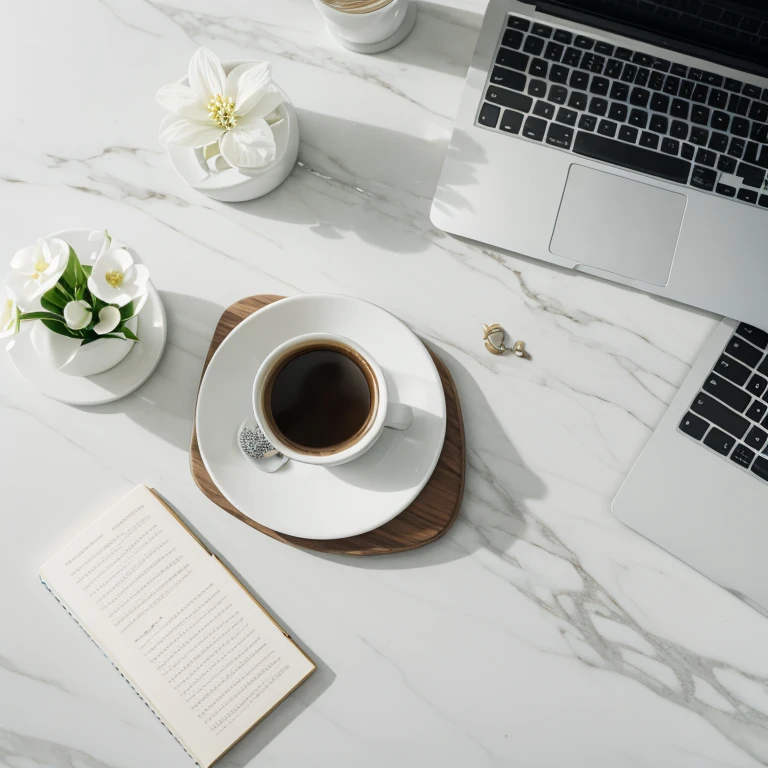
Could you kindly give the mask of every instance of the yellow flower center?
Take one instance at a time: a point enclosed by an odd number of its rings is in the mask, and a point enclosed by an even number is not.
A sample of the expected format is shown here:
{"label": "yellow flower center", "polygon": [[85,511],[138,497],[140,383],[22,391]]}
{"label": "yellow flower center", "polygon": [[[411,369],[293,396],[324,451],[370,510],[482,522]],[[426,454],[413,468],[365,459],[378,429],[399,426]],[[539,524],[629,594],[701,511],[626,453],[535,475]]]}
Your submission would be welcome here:
{"label": "yellow flower center", "polygon": [[226,97],[219,94],[211,98],[207,105],[208,112],[211,120],[225,130],[230,130],[236,126],[237,121],[235,113],[235,104],[232,97]]}
{"label": "yellow flower center", "polygon": [[44,257],[40,256],[37,260],[35,264],[35,269],[37,273],[41,273],[46,271],[47,267],[49,266]]}
{"label": "yellow flower center", "polygon": [[124,277],[124,273],[119,271],[108,271],[105,275],[105,280],[111,287],[116,288],[120,287],[123,281]]}

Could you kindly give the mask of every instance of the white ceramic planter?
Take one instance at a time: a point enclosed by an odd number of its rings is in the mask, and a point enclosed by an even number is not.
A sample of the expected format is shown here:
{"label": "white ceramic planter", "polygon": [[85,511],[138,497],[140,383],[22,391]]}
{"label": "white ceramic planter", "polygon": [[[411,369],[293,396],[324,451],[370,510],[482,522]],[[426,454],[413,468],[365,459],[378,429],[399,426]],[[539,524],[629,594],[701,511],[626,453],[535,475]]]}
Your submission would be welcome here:
{"label": "white ceramic planter", "polygon": [[[189,186],[214,199],[226,202],[240,202],[257,198],[269,193],[285,180],[295,165],[298,154],[299,138],[298,120],[293,106],[284,91],[277,86],[273,85],[283,98],[283,102],[276,111],[282,119],[272,127],[276,145],[276,158],[262,169],[235,168],[229,165],[220,154],[206,160],[203,150],[167,144],[166,151],[175,169]],[[233,60],[221,63],[225,74],[248,60]],[[161,125],[161,132],[170,121],[176,120],[176,115],[167,115]],[[186,77],[179,82],[186,85],[189,81]]]}
{"label": "white ceramic planter", "polygon": [[[84,346],[75,346],[76,341],[52,332],[40,322],[35,322],[31,334],[32,345],[39,358],[58,372],[74,376],[91,376],[112,369],[127,356],[135,342],[131,340],[115,339],[100,339]],[[133,317],[126,325],[134,334],[138,335],[138,317]]]}

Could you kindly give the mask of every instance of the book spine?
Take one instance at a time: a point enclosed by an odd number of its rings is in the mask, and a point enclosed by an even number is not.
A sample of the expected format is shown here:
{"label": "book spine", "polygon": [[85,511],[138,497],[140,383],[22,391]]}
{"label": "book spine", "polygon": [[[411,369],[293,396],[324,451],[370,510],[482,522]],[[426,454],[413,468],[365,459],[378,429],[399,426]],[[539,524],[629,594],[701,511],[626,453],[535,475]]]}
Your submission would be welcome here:
{"label": "book spine", "polygon": [[60,599],[41,575],[40,580],[42,584],[57,601],[60,605],[82,630],[107,659],[131,688],[159,721],[194,763],[200,768],[200,765],[188,751],[172,730],[168,726],[157,712],[124,674],[120,668],[106,652],[96,641],[85,628],[78,619]]}

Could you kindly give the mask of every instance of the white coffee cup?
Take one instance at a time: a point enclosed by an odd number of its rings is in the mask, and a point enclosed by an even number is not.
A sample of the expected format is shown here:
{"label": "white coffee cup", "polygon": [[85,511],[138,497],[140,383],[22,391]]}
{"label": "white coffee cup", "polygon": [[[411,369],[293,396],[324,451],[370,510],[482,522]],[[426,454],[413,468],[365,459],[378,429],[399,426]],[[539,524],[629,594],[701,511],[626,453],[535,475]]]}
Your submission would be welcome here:
{"label": "white coffee cup", "polygon": [[328,5],[320,0],[313,0],[316,7],[325,19],[328,28],[332,35],[354,44],[371,44],[380,42],[394,35],[405,19],[409,4],[409,0],[393,0],[385,6],[371,12],[347,12]]}
{"label": "white coffee cup", "polygon": [[[335,466],[354,460],[369,450],[379,437],[385,427],[401,430],[407,429],[412,424],[413,414],[409,406],[392,401],[389,396],[386,380],[380,366],[363,348],[348,338],[328,333],[314,333],[298,336],[283,343],[270,353],[258,369],[253,386],[253,409],[255,418],[264,435],[276,450],[294,461],[323,466]],[[280,433],[271,415],[271,387],[281,367],[300,354],[316,349],[334,349],[352,359],[366,378],[371,396],[371,404],[368,417],[360,429],[348,440],[340,444],[323,448],[307,448],[293,443]]]}

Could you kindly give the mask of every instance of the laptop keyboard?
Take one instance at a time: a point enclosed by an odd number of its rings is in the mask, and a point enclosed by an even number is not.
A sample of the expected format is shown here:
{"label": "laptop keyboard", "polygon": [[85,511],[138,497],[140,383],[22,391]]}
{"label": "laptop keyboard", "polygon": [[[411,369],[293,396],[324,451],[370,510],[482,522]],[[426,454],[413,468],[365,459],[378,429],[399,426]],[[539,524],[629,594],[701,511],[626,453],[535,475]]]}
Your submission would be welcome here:
{"label": "laptop keyboard", "polygon": [[482,126],[687,186],[748,205],[768,208],[768,89],[608,43],[509,14],[476,121]]}
{"label": "laptop keyboard", "polygon": [[738,326],[679,426],[679,431],[768,483],[768,346],[768,333],[743,323]]}

